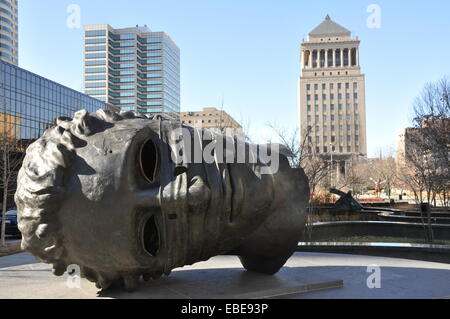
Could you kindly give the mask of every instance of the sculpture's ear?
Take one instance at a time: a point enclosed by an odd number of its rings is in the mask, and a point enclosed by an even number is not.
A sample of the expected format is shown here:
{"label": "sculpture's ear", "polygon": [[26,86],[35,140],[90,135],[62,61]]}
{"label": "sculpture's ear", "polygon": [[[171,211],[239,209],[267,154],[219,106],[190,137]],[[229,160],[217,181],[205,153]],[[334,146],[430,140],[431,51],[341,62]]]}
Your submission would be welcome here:
{"label": "sculpture's ear", "polygon": [[93,126],[92,119],[88,112],[85,110],[81,110],[77,112],[76,112],[72,121],[73,129],[72,127],[72,132],[79,136],[89,136],[94,133],[93,132]]}

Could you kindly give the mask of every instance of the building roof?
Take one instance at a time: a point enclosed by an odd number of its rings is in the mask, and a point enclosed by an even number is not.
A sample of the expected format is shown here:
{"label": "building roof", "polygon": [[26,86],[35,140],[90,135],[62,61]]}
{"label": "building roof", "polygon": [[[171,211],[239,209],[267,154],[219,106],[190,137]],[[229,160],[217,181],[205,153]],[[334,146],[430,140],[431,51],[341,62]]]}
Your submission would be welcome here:
{"label": "building roof", "polygon": [[322,23],[309,33],[309,36],[317,37],[324,36],[351,36],[351,31],[343,27],[332,20],[331,19],[329,15],[327,15],[325,19]]}

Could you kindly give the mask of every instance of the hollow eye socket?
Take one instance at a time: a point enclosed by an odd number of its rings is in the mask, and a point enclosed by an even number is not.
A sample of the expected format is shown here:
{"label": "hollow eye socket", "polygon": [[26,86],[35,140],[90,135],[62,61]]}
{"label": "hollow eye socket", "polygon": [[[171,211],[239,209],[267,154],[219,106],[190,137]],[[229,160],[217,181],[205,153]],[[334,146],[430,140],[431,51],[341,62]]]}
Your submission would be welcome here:
{"label": "hollow eye socket", "polygon": [[156,221],[155,216],[151,216],[151,217],[147,219],[144,225],[143,229],[142,238],[143,244],[145,251],[151,255],[151,256],[156,257],[157,254],[160,248],[160,240],[158,228]]}
{"label": "hollow eye socket", "polygon": [[147,140],[141,148],[140,153],[139,159],[141,172],[144,178],[152,184],[155,180],[158,172],[159,162],[159,155],[158,150],[155,144],[152,140]]}

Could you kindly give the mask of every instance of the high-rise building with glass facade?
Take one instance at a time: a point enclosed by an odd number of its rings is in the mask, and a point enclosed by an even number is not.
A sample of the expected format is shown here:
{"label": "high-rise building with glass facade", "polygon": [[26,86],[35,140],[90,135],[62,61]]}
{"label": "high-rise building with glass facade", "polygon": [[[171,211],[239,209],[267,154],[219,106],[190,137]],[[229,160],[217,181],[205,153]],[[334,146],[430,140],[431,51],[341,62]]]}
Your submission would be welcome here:
{"label": "high-rise building with glass facade", "polygon": [[119,29],[115,29],[108,25],[88,25],[83,28],[85,32],[84,85],[86,94],[118,107],[123,111],[136,111],[146,114],[158,114],[171,119],[179,119],[180,105],[180,50],[168,35],[163,32],[152,32],[147,26]]}
{"label": "high-rise building with glass facade", "polygon": [[12,64],[18,65],[18,0],[0,0],[0,60],[3,60]]}
{"label": "high-rise building with glass facade", "polygon": [[105,103],[74,90],[37,75],[1,60],[0,63],[0,141],[6,141],[23,151],[27,145],[43,135],[46,129],[52,126],[56,118],[63,116],[72,116],[76,111],[84,109],[90,112],[94,112],[100,109],[111,109]]}

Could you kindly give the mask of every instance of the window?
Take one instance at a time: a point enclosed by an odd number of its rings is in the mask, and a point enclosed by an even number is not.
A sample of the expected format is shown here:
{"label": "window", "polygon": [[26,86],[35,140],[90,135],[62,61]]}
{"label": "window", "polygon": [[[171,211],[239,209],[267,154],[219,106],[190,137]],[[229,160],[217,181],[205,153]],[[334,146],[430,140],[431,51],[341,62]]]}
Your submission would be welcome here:
{"label": "window", "polygon": [[309,91],[311,86],[312,85],[308,84],[306,86],[306,90]]}
{"label": "window", "polygon": [[311,112],[311,105],[307,105],[307,112]]}
{"label": "window", "polygon": [[86,51],[104,51],[106,50],[106,46],[87,46],[86,49]]}
{"label": "window", "polygon": [[106,65],[106,61],[104,60],[93,60],[91,61],[86,61],[86,66],[97,66]]}
{"label": "window", "polygon": [[90,31],[86,31],[85,36],[87,37],[102,36],[106,36],[106,30],[88,30]]}
{"label": "window", "polygon": [[307,101],[310,101],[311,99],[311,95],[308,94],[307,97]]}
{"label": "window", "polygon": [[86,68],[86,73],[102,73],[106,72],[106,68]]}
{"label": "window", "polygon": [[106,87],[106,83],[104,82],[90,82],[86,83],[85,87],[88,88],[101,88]]}
{"label": "window", "polygon": [[101,44],[106,43],[106,38],[90,38],[92,39],[87,39],[85,40],[85,44]]}

